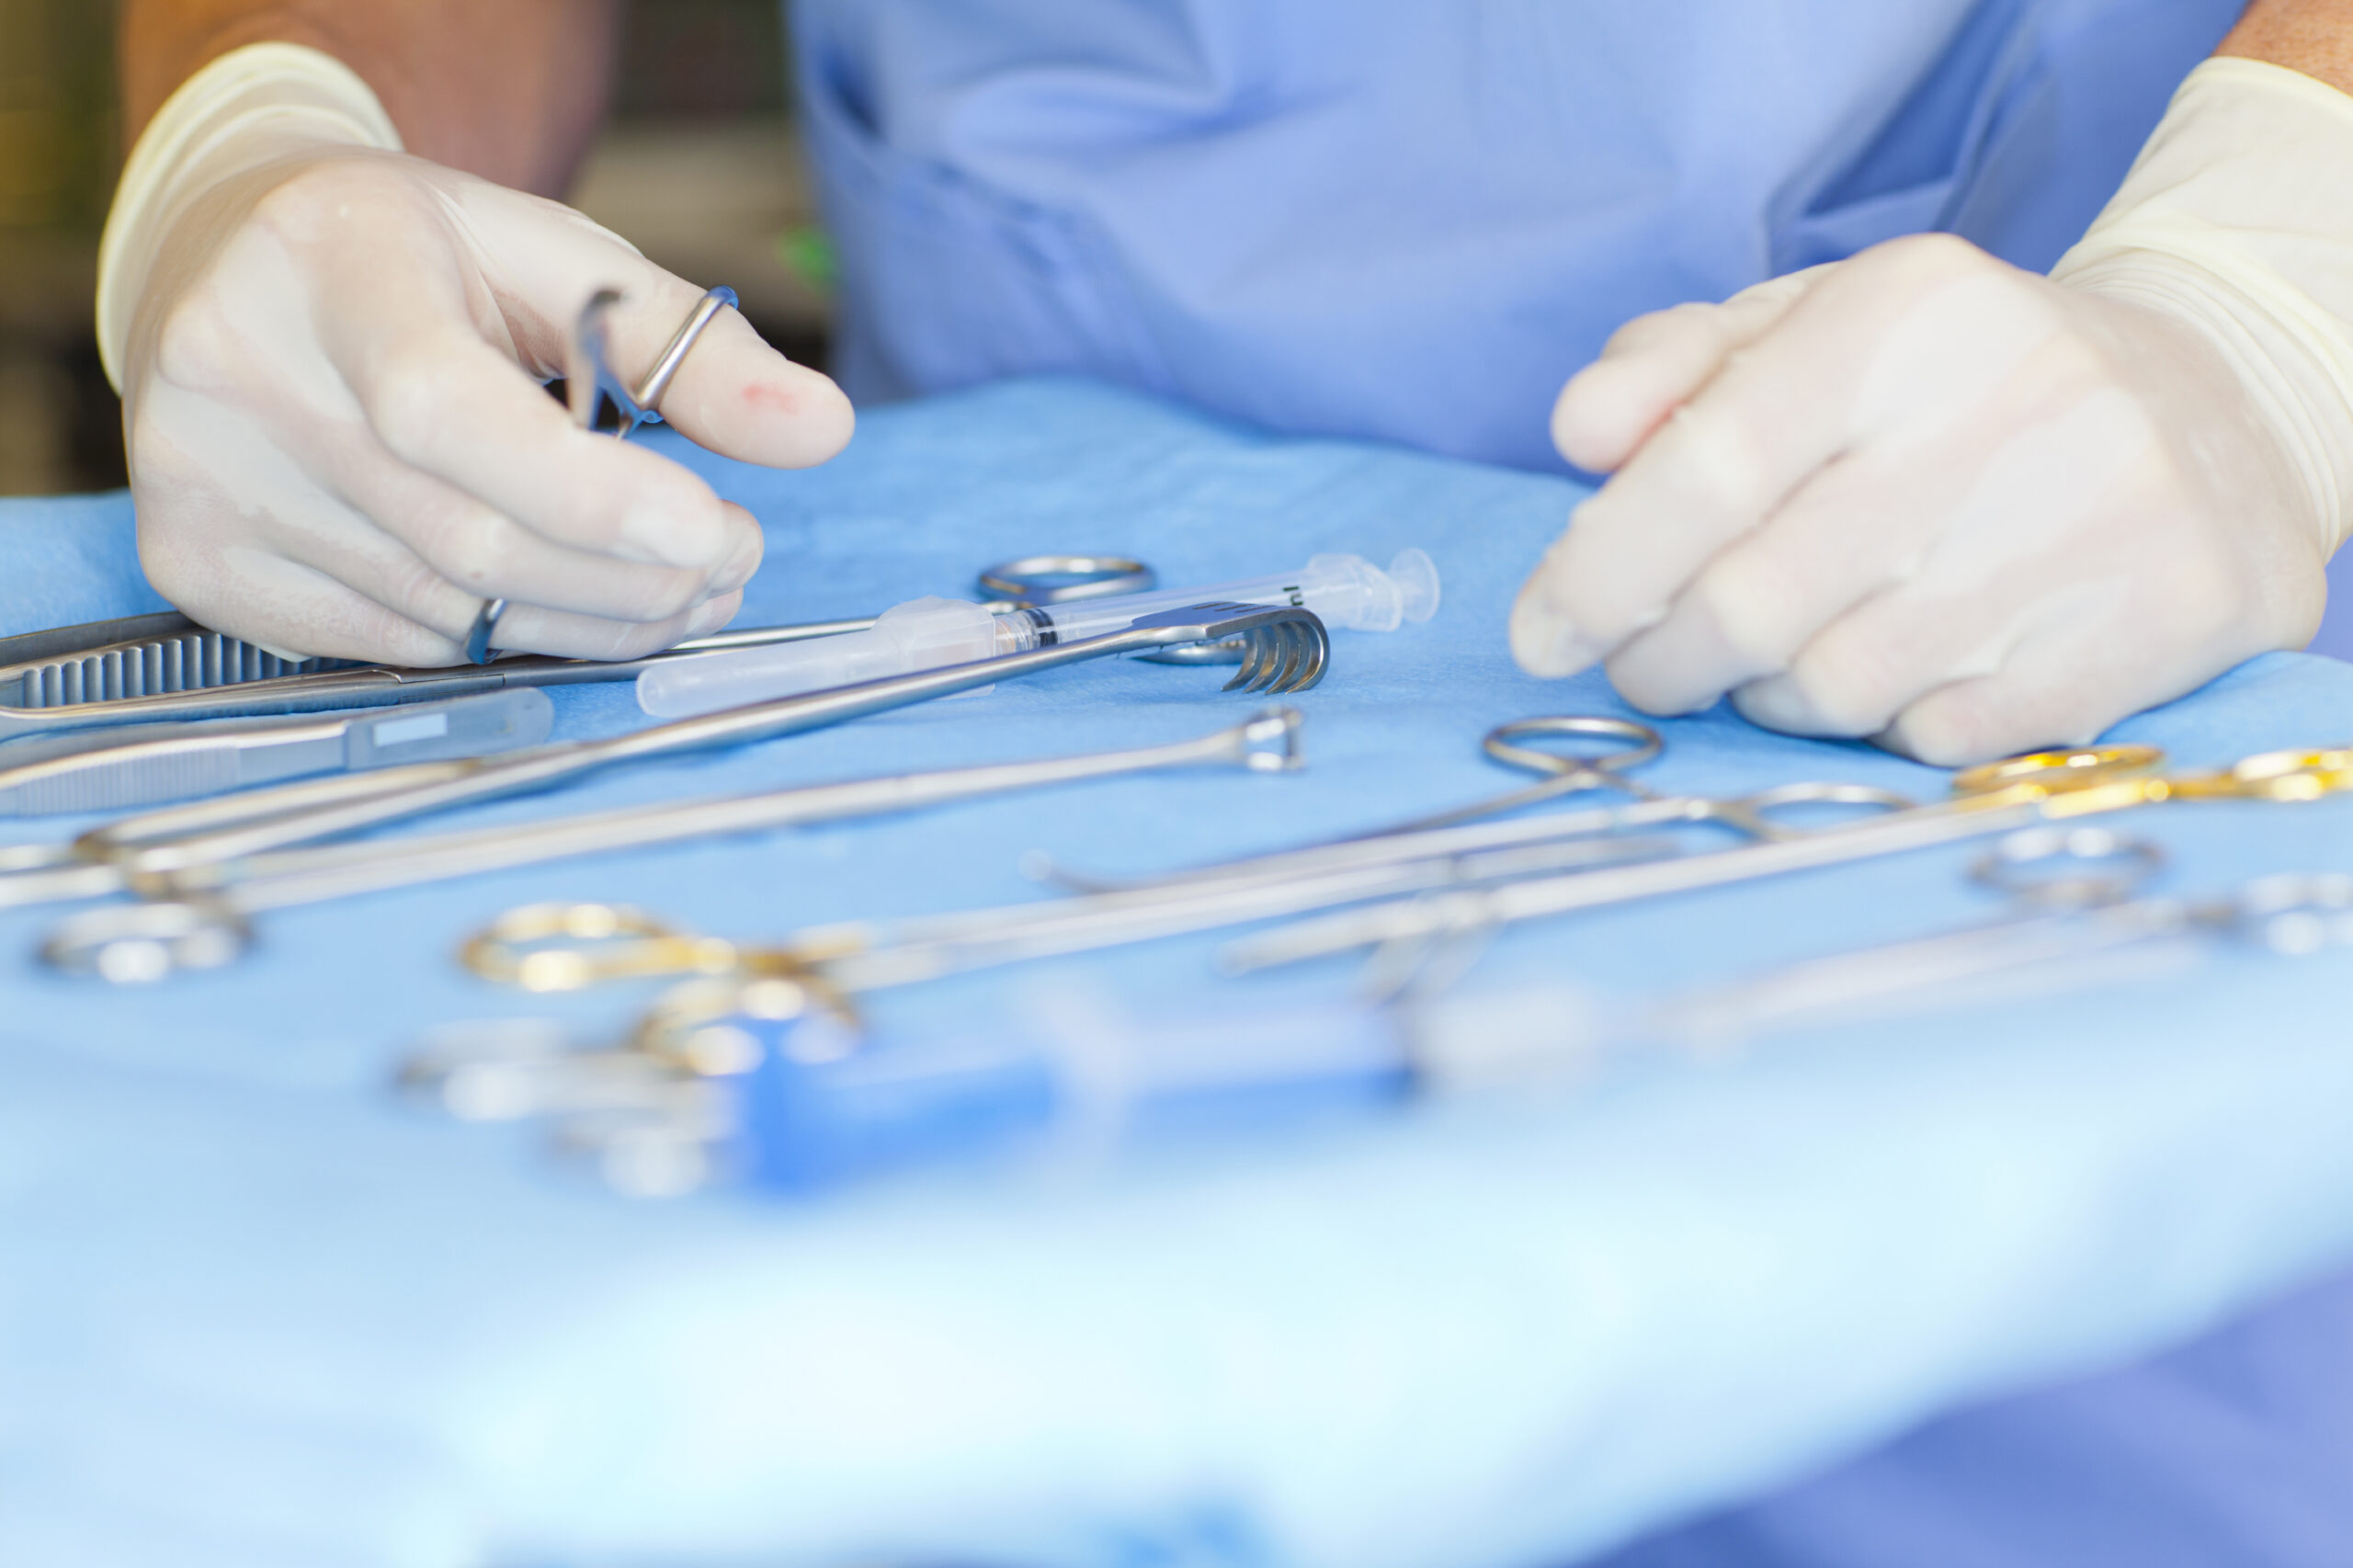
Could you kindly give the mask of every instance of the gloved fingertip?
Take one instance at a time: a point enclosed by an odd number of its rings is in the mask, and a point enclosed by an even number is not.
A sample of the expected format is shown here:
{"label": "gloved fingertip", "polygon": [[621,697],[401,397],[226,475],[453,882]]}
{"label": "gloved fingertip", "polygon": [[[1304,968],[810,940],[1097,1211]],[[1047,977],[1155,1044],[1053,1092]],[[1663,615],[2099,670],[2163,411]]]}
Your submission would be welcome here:
{"label": "gloved fingertip", "polygon": [[1785,733],[1810,733],[1817,728],[1812,709],[1789,683],[1776,678],[1752,682],[1736,689],[1733,695],[1734,708],[1745,718],[1761,727]]}
{"label": "gloved fingertip", "polygon": [[721,594],[697,607],[690,616],[684,636],[688,639],[712,634],[727,626],[740,610],[743,597],[741,590]]}
{"label": "gloved fingertip", "polygon": [[714,361],[708,373],[675,393],[665,415],[699,444],[726,456],[768,467],[795,468],[813,466],[836,456],[847,444],[855,430],[855,410],[838,386],[821,372],[794,364],[763,346],[739,356],[722,371]]}
{"label": "gloved fingertip", "polygon": [[826,461],[846,449],[855,434],[856,414],[850,400],[828,376],[808,369],[798,391],[802,406],[789,421],[795,466],[809,466]]}
{"label": "gloved fingertip", "polygon": [[1549,678],[1567,677],[1593,665],[1601,653],[1580,636],[1575,623],[1551,603],[1539,582],[1532,579],[1515,605],[1509,619],[1509,641],[1515,662],[1528,674]]}
{"label": "gloved fingertip", "polygon": [[732,503],[724,504],[730,516],[745,525],[737,533],[738,542],[733,553],[712,574],[709,589],[714,594],[739,593],[756,572],[764,557],[765,536],[748,512]]}
{"label": "gloved fingertip", "polygon": [[1623,465],[1671,412],[1675,402],[1655,386],[1655,368],[1636,358],[1601,360],[1578,372],[1562,390],[1552,415],[1551,432],[1555,448],[1569,462],[1589,472],[1611,473]]}

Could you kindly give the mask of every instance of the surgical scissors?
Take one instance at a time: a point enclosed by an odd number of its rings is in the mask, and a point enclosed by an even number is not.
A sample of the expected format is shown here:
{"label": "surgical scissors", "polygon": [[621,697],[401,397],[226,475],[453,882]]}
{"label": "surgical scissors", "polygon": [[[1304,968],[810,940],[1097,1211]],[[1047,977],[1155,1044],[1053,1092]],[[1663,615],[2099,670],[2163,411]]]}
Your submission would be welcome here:
{"label": "surgical scissors", "polygon": [[[604,979],[666,973],[792,973],[816,976],[844,994],[911,983],[953,972],[1100,949],[1434,888],[1468,886],[1673,853],[1671,840],[1620,833],[1552,844],[1516,824],[1421,832],[1395,839],[1357,840],[1130,886],[1099,889],[1071,897],[893,922],[863,922],[813,928],[758,949],[677,934],[642,912],[596,904],[531,906],[513,912],[465,945],[463,960],[478,973],[537,989],[569,989]],[[1911,803],[1888,792],[1847,786],[1808,785],[1767,791],[1732,802],[1647,801],[1654,826],[1689,821],[1720,810],[1727,820],[1777,833],[1761,816],[1782,801],[1833,799],[1879,806]],[[1614,767],[1654,757],[1662,745],[1655,733],[1631,721],[1547,719],[1505,727],[1504,742],[1536,733],[1594,735],[1633,743],[1620,752],[1574,764],[1588,789],[1615,782]],[[1503,825],[1523,829],[1520,841],[1495,830]]]}
{"label": "surgical scissors", "polygon": [[1404,1094],[1444,1095],[1586,1077],[1602,1052],[1677,1051],[1703,1058],[1757,1036],[1961,1001],[2013,1000],[2161,973],[2228,939],[2293,956],[2353,942],[2353,876],[2291,874],[2256,878],[2223,897],[2193,900],[2141,893],[2165,862],[2156,846],[2095,825],[2069,824],[2013,832],[1975,859],[1972,880],[2008,897],[2007,913],[1962,930],[1812,960],[1696,992],[1620,1004],[1557,987],[1387,1006],[1351,1003],[1289,1015],[1088,1023],[1076,1040],[1031,1016],[995,1032],[869,1043],[846,974],[790,954],[667,932],[636,911],[595,904],[515,910],[467,947],[474,971],[545,993],[605,978],[698,974],[665,991],[615,1047],[574,1049],[544,1019],[449,1029],[403,1064],[400,1085],[469,1120],[555,1117],[561,1147],[590,1155],[609,1183],[648,1196],[697,1187],[730,1170],[762,1184],[804,1192],[914,1160],[967,1157],[1084,1126],[1147,1125],[1155,1096],[1178,1096],[1192,1112],[1218,1104],[1250,1120],[1285,1103],[1387,1105]]}
{"label": "surgical scissors", "polygon": [[[1537,716],[1497,725],[1481,739],[1483,752],[1506,766],[1546,776],[1540,783],[1459,808],[1366,833],[1255,857],[1123,881],[1077,874],[1034,856],[1027,867],[1033,876],[1085,892],[1205,882],[1262,881],[1313,873],[1526,846],[1571,838],[1711,824],[1761,843],[1798,836],[1807,830],[1774,819],[1793,808],[1845,807],[1895,812],[1916,805],[1909,797],[1876,786],[1824,781],[1790,782],[1729,798],[1662,794],[1626,774],[1661,756],[1665,740],[1655,728],[1635,721],[1606,716]],[[1604,790],[1632,795],[1632,805],[1494,822],[1483,820],[1567,795]],[[1540,735],[1620,743],[1617,748],[1596,755],[1563,755],[1523,744]]]}
{"label": "surgical scissors", "polygon": [[[606,431],[623,441],[642,423],[659,420],[658,403],[696,342],[722,310],[740,305],[733,290],[722,286],[709,289],[676,331],[642,382],[633,388],[612,369],[610,354],[610,314],[624,298],[618,289],[597,289],[582,308],[574,336],[566,380],[567,403],[574,420],[583,429]],[[505,597],[487,598],[472,622],[463,645],[468,661],[474,665],[489,665],[496,654],[490,642],[510,601]]]}
{"label": "surgical scissors", "polygon": [[[2286,750],[2257,754],[2213,773],[2166,773],[2165,754],[2148,745],[2122,744],[2038,753],[1966,770],[1955,777],[1949,798],[1812,832],[1661,861],[1393,902],[1301,923],[1231,944],[1221,956],[1222,968],[1236,974],[1361,948],[1484,931],[1525,920],[1611,906],[1989,836],[2047,821],[2063,822],[2169,801],[2226,800],[2303,803],[2353,789],[2353,749]],[[1642,803],[1609,814],[1620,819],[1639,818],[1646,808]]]}
{"label": "surgical scissors", "polygon": [[[740,307],[736,292],[724,286],[710,288],[681,324],[641,383],[632,388],[611,368],[610,313],[623,300],[619,290],[599,289],[584,306],[574,335],[566,387],[569,408],[582,428],[608,431],[618,439],[625,439],[645,422],[659,421],[658,403],[700,335],[723,309]],[[1040,556],[986,569],[980,575],[982,590],[1026,602],[1062,602],[1112,594],[1152,586],[1151,573],[1139,562],[1115,558]],[[506,597],[485,599],[463,643],[468,660],[476,666],[491,665],[496,655],[491,641],[510,602]],[[1045,601],[1028,598],[1023,590],[1044,576],[1074,579]],[[710,652],[723,647],[750,645],[751,638],[728,642],[699,639],[692,652]],[[872,619],[860,625],[835,624],[807,636],[864,630]],[[772,636],[758,641],[779,642],[792,639]]]}
{"label": "surgical scissors", "polygon": [[1662,850],[1657,843],[1618,838],[1339,871],[1294,880],[1281,886],[1148,888],[882,922],[858,921],[803,929],[774,944],[747,945],[677,932],[640,910],[597,903],[529,905],[511,911],[464,945],[460,960],[477,974],[537,991],[569,990],[608,980],[662,975],[794,977],[811,980],[845,997],[984,968],[1097,950],[1356,902],[1419,888],[1462,885],[1571,866],[1607,864]]}

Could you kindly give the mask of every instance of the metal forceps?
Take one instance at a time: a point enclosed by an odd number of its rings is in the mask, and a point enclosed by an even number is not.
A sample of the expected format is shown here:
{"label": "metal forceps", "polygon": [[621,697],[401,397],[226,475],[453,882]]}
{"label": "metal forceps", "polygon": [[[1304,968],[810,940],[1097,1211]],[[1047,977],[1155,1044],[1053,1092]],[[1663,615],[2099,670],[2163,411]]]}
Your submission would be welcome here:
{"label": "metal forceps", "polygon": [[[612,369],[609,352],[609,315],[623,297],[616,289],[597,290],[582,309],[574,340],[574,362],[567,367],[566,390],[572,416],[584,429],[601,430],[609,409],[611,435],[624,440],[643,422],[659,418],[658,404],[692,347],[721,310],[740,304],[734,290],[722,286],[709,290],[675,333],[643,380],[633,389]],[[491,640],[510,602],[504,597],[485,600],[463,644],[468,659],[475,665],[489,665],[494,653]]]}
{"label": "metal forceps", "polygon": [[[1482,737],[1481,750],[1502,765],[1538,776],[1540,782],[1458,808],[1404,822],[1358,836],[1368,838],[1392,837],[1451,826],[1506,813],[1567,795],[1608,788],[1647,801],[1658,798],[1655,792],[1626,772],[1656,759],[1664,750],[1664,739],[1654,727],[1634,721],[1596,716],[1538,716],[1499,724]],[[1625,742],[1623,748],[1590,756],[1541,749],[1519,743],[1540,735]]]}
{"label": "metal forceps", "polygon": [[1525,881],[1381,904],[1281,928],[1229,946],[1220,959],[1228,972],[1243,972],[1353,949],[1479,933],[1525,920],[1606,907],[1986,837],[2048,822],[2065,822],[2171,801],[2225,800],[2298,803],[2353,790],[2353,749],[2289,750],[2257,754],[2213,773],[2168,773],[2164,754],[2151,745],[2126,744],[2044,752],[1972,768],[1955,776],[1949,798],[1812,832],[1648,864]]}
{"label": "metal forceps", "polygon": [[[494,757],[386,771],[335,789],[304,786],[127,820],[85,835],[76,845],[91,858],[117,860],[133,872],[174,873],[420,816],[456,806],[543,790],[609,767],[683,756],[799,733],[1064,665],[1190,642],[1245,638],[1254,656],[1223,688],[1287,694],[1317,685],[1329,663],[1329,639],[1320,619],[1303,608],[1211,602],[1141,617],[1124,630],[1030,651],[792,696],[666,722],[601,740],[557,743]],[[227,823],[183,835],[170,824]]]}
{"label": "metal forceps", "polygon": [[[682,974],[614,1045],[577,1049],[549,1021],[474,1025],[446,1030],[402,1067],[400,1085],[466,1120],[555,1118],[557,1148],[588,1160],[624,1192],[665,1195],[731,1175],[802,1193],[912,1159],[976,1153],[1067,1125],[1086,1092],[1041,1030],[1009,1028],[985,1044],[900,1042],[868,1059],[854,977],[790,949],[754,949],[665,930],[638,911],[605,905],[540,905],[514,911],[467,944],[463,960],[477,974],[545,993],[596,982]],[[1165,1092],[1231,1104],[1246,1119],[1309,1085],[1432,1096],[1585,1078],[1602,1052],[1711,1054],[1758,1036],[1960,1002],[2011,1001],[2165,973],[2225,941],[2293,956],[2353,943],[2353,875],[2263,876],[2218,899],[2151,898],[2143,891],[2165,863],[2156,846],[2094,825],[2028,828],[2000,840],[1971,867],[1972,880],[2006,897],[2009,910],[1980,926],[1808,960],[1696,992],[1618,1005],[1544,994],[1498,1012],[1491,1006],[1333,1009],[1363,1021],[1331,1040],[1294,1039],[1222,1054],[1199,1028],[1160,1037],[1184,1062],[1174,1075],[1154,1074],[1150,1042],[1120,1061],[1144,1070],[1119,1080],[1130,1108]],[[1022,1084],[1021,1109],[1008,1111],[1007,1082]],[[956,1117],[944,1107],[986,1108],[991,1114]]]}
{"label": "metal forceps", "polygon": [[177,970],[220,967],[252,943],[251,917],[260,913],[584,856],[870,817],[1103,778],[1184,768],[1233,768],[1259,774],[1297,771],[1303,764],[1299,737],[1303,719],[1296,710],[1279,707],[1192,740],[1101,752],[794,787],[741,796],[688,799],[438,835],[328,845],[256,855],[181,877],[126,878],[120,866],[97,864],[62,873],[115,880],[84,891],[104,893],[130,882],[152,901],[95,909],[60,924],[40,954],[53,967],[120,983],[155,981]]}
{"label": "metal forceps", "polygon": [[[1537,716],[1499,724],[1482,737],[1481,749],[1499,764],[1540,776],[1539,784],[1362,835],[1367,840],[1396,838],[1502,815],[1570,794],[1606,789],[1633,796],[1639,803],[1655,806],[1673,801],[1693,821],[1711,822],[1759,841],[1783,838],[1803,831],[1772,821],[1772,813],[1788,807],[1820,803],[1899,810],[1915,804],[1909,798],[1876,787],[1831,782],[1802,782],[1733,797],[1664,796],[1626,773],[1662,756],[1665,739],[1654,726],[1630,720],[1591,716]],[[1522,743],[1540,735],[1624,740],[1625,748],[1591,756],[1544,750]]]}
{"label": "metal forceps", "polygon": [[2043,824],[2009,833],[1980,854],[1969,868],[1970,881],[2006,899],[2007,911],[1979,926],[1798,962],[1687,994],[1646,1009],[1630,1033],[1640,1039],[1701,1048],[1719,1047],[1766,1032],[1899,1012],[1915,1013],[1953,998],[2014,1000],[2162,971],[2196,960],[2216,940],[2237,940],[2291,957],[2353,943],[2353,877],[2341,873],[2282,873],[2256,877],[2220,897],[2149,896],[2144,889],[2165,867],[2157,845],[2101,825]]}
{"label": "metal forceps", "polygon": [[[1265,882],[1340,870],[1508,849],[1574,839],[1656,832],[1688,825],[1715,825],[1753,842],[1777,842],[1813,831],[1776,820],[1790,808],[1845,807],[1880,812],[1902,812],[1916,805],[1909,797],[1875,786],[1829,781],[1791,782],[1731,797],[1665,795],[1627,774],[1664,755],[1664,739],[1655,728],[1635,721],[1603,716],[1537,716],[1497,725],[1481,740],[1483,752],[1507,766],[1544,776],[1540,783],[1459,808],[1352,836],[1122,882],[1074,872],[1034,856],[1031,873],[1081,891],[1097,892],[1198,883]],[[1495,821],[1483,820],[1572,794],[1608,790],[1634,797],[1631,804]],[[1617,749],[1584,755],[1552,752],[1523,744],[1540,735],[1622,743]],[[1657,840],[1661,854],[1674,850],[1672,841]]]}
{"label": "metal forceps", "polygon": [[[117,729],[144,722],[283,715],[395,704],[509,688],[624,681],[654,665],[702,653],[802,640],[869,629],[875,617],[728,630],[634,660],[611,662],[541,655],[502,656],[486,667],[411,668],[315,659],[290,663],[171,612],[114,619],[0,639],[0,740],[73,730]],[[1134,558],[1104,554],[1040,554],[987,567],[977,579],[992,612],[1144,591],[1156,585],[1153,568]]]}
{"label": "metal forceps", "polygon": [[667,975],[744,980],[790,978],[820,985],[843,997],[997,966],[1093,951],[1340,905],[1417,889],[1470,884],[1566,867],[1612,864],[1657,850],[1644,840],[1609,839],[1335,871],[1279,884],[1152,887],[893,920],[856,921],[806,928],[772,943],[752,946],[677,932],[641,911],[597,903],[529,905],[510,911],[463,946],[460,961],[482,977],[540,991],[571,990],[608,980]]}

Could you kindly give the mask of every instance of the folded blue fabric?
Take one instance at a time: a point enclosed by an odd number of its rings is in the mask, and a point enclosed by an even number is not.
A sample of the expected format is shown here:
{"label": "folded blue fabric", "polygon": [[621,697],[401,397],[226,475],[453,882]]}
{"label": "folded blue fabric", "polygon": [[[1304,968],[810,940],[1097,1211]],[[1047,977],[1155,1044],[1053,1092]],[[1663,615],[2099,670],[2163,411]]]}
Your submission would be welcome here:
{"label": "folded blue fabric", "polygon": [[[1035,550],[1132,550],[1179,585],[1279,570],[1318,550],[1429,549],[1447,578],[1438,619],[1388,637],[1339,635],[1331,679],[1303,698],[1312,765],[1302,776],[1143,778],[894,819],[540,869],[267,916],[252,962],[150,992],[97,990],[32,965],[40,912],[0,915],[9,988],[0,1047],[0,1560],[189,1565],[936,1562],[1396,1566],[1564,1562],[1850,1456],[1941,1409],[2172,1344],[2353,1255],[2353,1058],[2336,1034],[2353,960],[2230,952],[2136,986],[1820,1031],[1723,1060],[1657,1062],[1570,1092],[1465,1102],[1075,1169],[920,1176],[800,1206],[725,1192],[663,1205],[614,1199],[548,1158],[537,1132],[451,1126],[394,1100],[392,1065],[427,1027],[469,1016],[546,1014],[615,1031],[644,991],[534,1000],[464,980],[450,945],[500,908],[533,898],[623,899],[727,936],[1040,896],[1015,870],[1027,848],[1103,871],[1143,869],[1326,835],[1490,793],[1507,781],[1475,749],[1487,725],[1535,712],[1623,712],[1598,677],[1547,685],[1512,669],[1500,633],[1509,593],[1580,493],[1569,483],[1348,443],[1267,441],[1088,383],[1045,381],[870,412],[849,456],[807,474],[754,472],[654,437],[761,517],[770,540],[745,622],[852,613],[965,586],[979,565]],[[447,824],[1190,735],[1248,711],[1214,672],[1124,665],[1074,669],[920,710],[477,809]],[[1956,848],[1513,932],[1469,983],[1552,978],[1638,994],[1987,916]],[[1201,939],[874,997],[877,1029],[909,1037],[1069,1004],[1237,1012],[1347,995],[1347,969],[1222,983]],[[152,608],[131,572],[122,499],[0,507],[0,627]],[[2347,736],[2353,668],[2279,655],[2123,728],[2195,765]],[[2216,891],[2259,870],[2353,867],[2353,804],[2168,806],[2131,820],[2169,851],[2168,887]],[[1720,711],[1670,723],[1654,786],[1711,792],[1825,776],[1935,794],[1943,776],[1863,747],[1769,736]],[[626,688],[558,692],[560,735],[635,724]]]}

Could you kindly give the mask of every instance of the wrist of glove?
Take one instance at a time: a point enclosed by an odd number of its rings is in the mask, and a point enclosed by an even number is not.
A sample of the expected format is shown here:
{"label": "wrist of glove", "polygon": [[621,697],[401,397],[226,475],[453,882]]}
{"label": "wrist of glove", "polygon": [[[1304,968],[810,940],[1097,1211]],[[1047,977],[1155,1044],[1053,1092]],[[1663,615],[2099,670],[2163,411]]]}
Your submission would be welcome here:
{"label": "wrist of glove", "polygon": [[[762,554],[757,525],[687,471],[641,447],[581,430],[539,383],[563,371],[571,325],[597,289],[620,290],[609,342],[625,376],[647,367],[702,294],[572,210],[408,156],[364,83],[318,51],[274,43],[233,52],[197,74],[156,117],[128,164],[101,254],[100,346],[121,391],[142,562],[160,592],[206,625],[290,652],[417,664],[454,663],[484,599],[511,601],[498,629],[502,647],[589,657],[630,657],[724,625]],[[849,408],[831,381],[777,355],[733,312],[707,329],[664,398],[664,415],[702,446],[756,462],[789,467],[824,460],[848,438]]]}
{"label": "wrist of glove", "polygon": [[1689,712],[1727,695],[1752,720],[1798,733],[1868,737],[1927,761],[1956,765],[2040,745],[2083,743],[2128,713],[2184,693],[2253,653],[2304,642],[2319,621],[2326,558],[2353,524],[2353,99],[2279,67],[2218,59],[2193,73],[2109,210],[2048,279],[2019,271],[1948,236],[1915,236],[1751,290],[1721,306],[1687,306],[1633,322],[1561,394],[1553,431],[1570,460],[1611,475],[1528,580],[1511,618],[1514,655],[1532,673],[1565,676],[1601,661],[1627,699],[1654,713]]}

